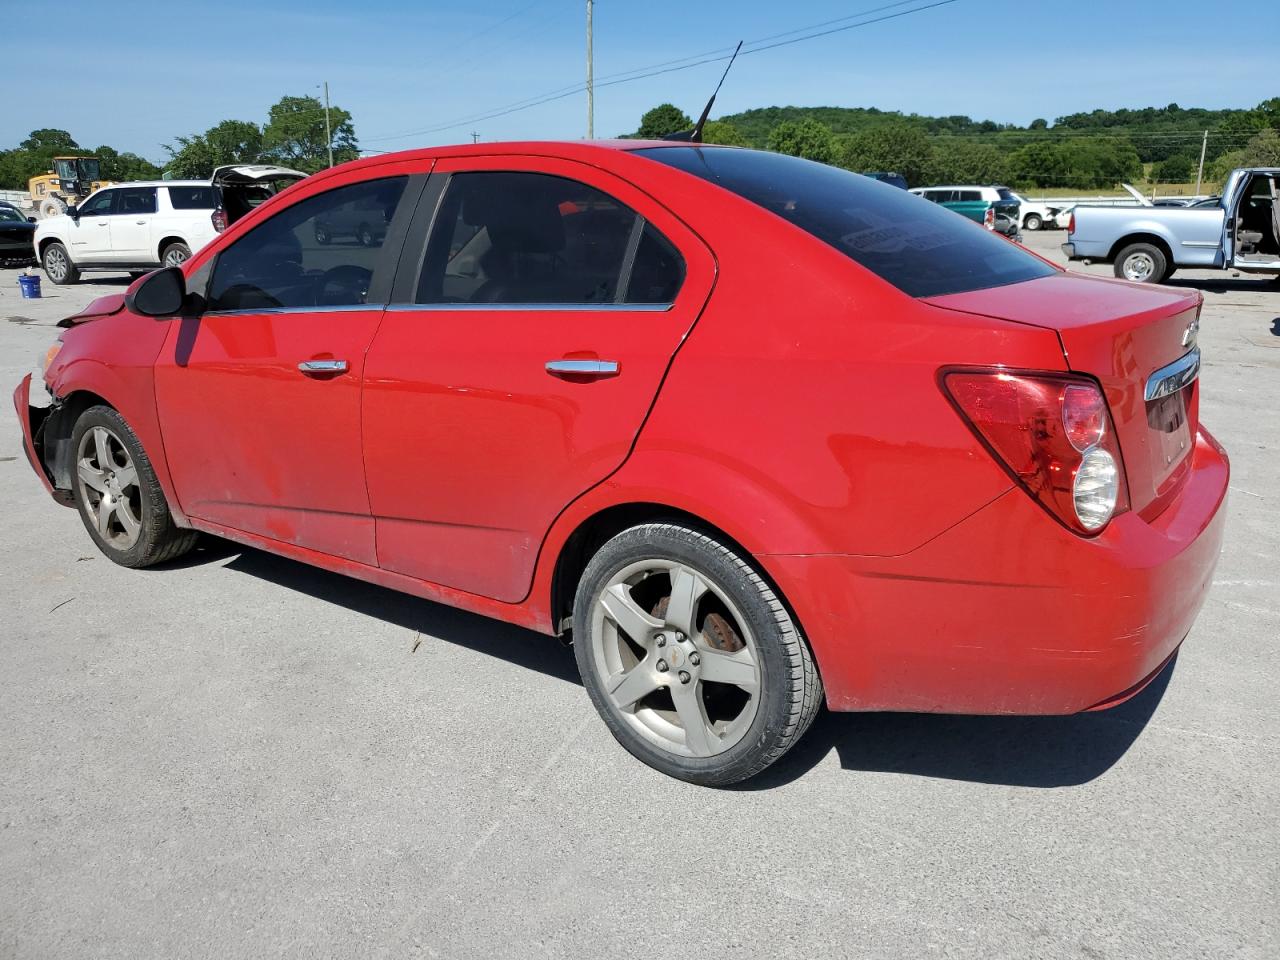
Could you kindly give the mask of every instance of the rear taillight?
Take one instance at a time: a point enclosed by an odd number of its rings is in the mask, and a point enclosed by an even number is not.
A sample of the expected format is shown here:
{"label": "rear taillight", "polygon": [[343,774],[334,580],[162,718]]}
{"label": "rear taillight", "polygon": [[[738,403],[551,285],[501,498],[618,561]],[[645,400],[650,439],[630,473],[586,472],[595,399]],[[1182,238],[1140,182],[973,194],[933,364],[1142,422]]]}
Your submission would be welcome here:
{"label": "rear taillight", "polygon": [[1100,532],[1113,517],[1128,509],[1128,496],[1121,455],[1104,396],[1096,383],[1087,379],[1049,373],[1027,373],[994,369],[945,371],[940,382],[955,407],[995,458],[1029,494],[1072,531],[1089,536]]}
{"label": "rear taillight", "polygon": [[995,226],[995,212],[993,207],[988,207],[984,215],[983,225],[990,230],[994,230]]}
{"label": "rear taillight", "polygon": [[1068,215],[1067,226],[1067,232],[1070,234],[1075,232],[1075,218],[1074,211]]}
{"label": "rear taillight", "polygon": [[227,224],[225,212],[220,208],[213,210],[211,217],[211,221],[216,233],[222,233],[226,228]]}

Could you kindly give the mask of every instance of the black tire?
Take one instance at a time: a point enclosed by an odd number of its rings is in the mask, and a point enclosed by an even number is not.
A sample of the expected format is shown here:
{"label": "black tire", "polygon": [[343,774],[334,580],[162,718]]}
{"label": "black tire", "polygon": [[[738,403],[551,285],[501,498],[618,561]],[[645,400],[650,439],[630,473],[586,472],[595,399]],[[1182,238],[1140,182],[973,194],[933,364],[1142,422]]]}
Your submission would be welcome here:
{"label": "black tire", "polygon": [[55,241],[48,244],[41,253],[41,264],[48,279],[56,285],[66,285],[78,283],[80,277],[80,272],[71,259],[66,247],[60,242]]}
{"label": "black tire", "polygon": [[331,240],[331,236],[327,228],[323,225],[317,224],[314,231],[316,241],[321,245],[328,245]]}
{"label": "black tire", "polygon": [[191,249],[184,243],[176,241],[168,244],[161,250],[161,262],[163,267],[179,266],[191,257]]}
{"label": "black tire", "polygon": [[1114,273],[1117,278],[1129,280],[1135,282],[1156,284],[1164,280],[1169,269],[1168,259],[1160,247],[1147,243],[1134,243],[1120,250],[1114,261]]}
{"label": "black tire", "polygon": [[1024,225],[1024,229],[1031,231],[1039,231],[1043,225],[1043,221],[1040,215],[1032,213],[1025,218]]}
{"label": "black tire", "polygon": [[[83,523],[97,546],[112,561],[125,567],[140,568],[172,560],[193,549],[199,533],[176,527],[153,468],[135,433],[117,411],[102,404],[87,409],[76,421],[71,438],[73,495]],[[79,480],[80,460],[78,452],[86,435],[96,427],[104,427],[126,451],[137,476],[137,501],[131,508],[139,514],[139,527],[136,542],[123,549],[104,537],[94,520],[87,485]]]}
{"label": "black tire", "polygon": [[[578,585],[574,605],[574,649],[580,673],[591,700],[618,742],[638,759],[668,776],[707,786],[727,786],[755,776],[780,758],[809,728],[823,703],[823,686],[810,649],[778,595],[746,560],[712,537],[676,523],[650,523],[623,531],[601,546],[587,565]],[[732,746],[710,756],[683,755],[658,745],[638,732],[612,699],[598,665],[592,631],[597,620],[596,607],[612,578],[651,558],[674,562],[692,571],[726,595],[752,635],[754,659],[759,669],[758,695],[750,724]],[[708,619],[704,611],[700,627],[695,613],[693,622],[704,642]],[[668,689],[674,688],[675,669],[667,680]],[[704,660],[713,652],[709,646],[702,646]],[[668,669],[662,660],[656,669]]]}

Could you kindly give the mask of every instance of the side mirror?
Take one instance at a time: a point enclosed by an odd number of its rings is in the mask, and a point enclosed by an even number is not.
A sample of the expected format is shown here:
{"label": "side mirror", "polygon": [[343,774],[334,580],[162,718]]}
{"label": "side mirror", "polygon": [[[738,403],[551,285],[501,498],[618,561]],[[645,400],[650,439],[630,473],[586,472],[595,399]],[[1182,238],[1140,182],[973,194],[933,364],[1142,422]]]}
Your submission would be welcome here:
{"label": "side mirror", "polygon": [[174,316],[182,312],[187,299],[184,273],[177,267],[169,267],[152,272],[142,279],[134,290],[126,296],[126,306],[130,311],[144,316],[161,318]]}
{"label": "side mirror", "polygon": [[28,217],[27,218],[27,222],[32,223],[34,223],[33,224],[38,222],[36,217],[30,216]]}

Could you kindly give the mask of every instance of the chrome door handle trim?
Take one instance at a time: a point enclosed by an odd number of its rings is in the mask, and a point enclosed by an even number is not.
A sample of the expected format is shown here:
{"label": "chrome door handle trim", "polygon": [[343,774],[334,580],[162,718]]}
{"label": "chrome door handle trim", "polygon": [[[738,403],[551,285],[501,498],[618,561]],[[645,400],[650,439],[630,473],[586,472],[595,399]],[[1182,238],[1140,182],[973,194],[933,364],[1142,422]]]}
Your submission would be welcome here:
{"label": "chrome door handle trim", "polygon": [[618,375],[621,367],[617,361],[597,360],[576,360],[567,359],[550,361],[545,364],[545,369],[549,374],[556,375],[564,374],[604,378]]}
{"label": "chrome door handle trim", "polygon": [[348,369],[348,362],[344,360],[311,360],[298,363],[298,370],[305,374],[320,373],[345,373]]}
{"label": "chrome door handle trim", "polygon": [[1149,402],[1176,393],[1197,379],[1201,362],[1201,354],[1198,347],[1172,363],[1153,372],[1145,384],[1144,399]]}
{"label": "chrome door handle trim", "polygon": [[135,221],[136,226],[137,225],[146,225],[146,220],[141,220],[143,221]]}

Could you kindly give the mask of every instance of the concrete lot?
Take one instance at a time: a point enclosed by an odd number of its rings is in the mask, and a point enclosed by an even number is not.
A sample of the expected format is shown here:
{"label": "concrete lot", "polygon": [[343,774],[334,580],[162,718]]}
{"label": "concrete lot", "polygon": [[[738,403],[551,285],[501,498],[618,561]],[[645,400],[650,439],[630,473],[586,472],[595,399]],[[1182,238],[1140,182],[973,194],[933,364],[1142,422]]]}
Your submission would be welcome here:
{"label": "concrete lot", "polygon": [[[570,650],[539,636],[217,541],[168,569],[131,572],[100,558],[73,512],[51,503],[29,470],[8,399],[0,412],[0,552],[0,956],[28,958],[362,956],[621,958],[685,957],[1272,958],[1280,955],[1277,598],[1280,556],[1280,291],[1257,280],[1189,273],[1178,279],[1205,289],[1203,416],[1234,458],[1229,533],[1211,597],[1173,670],[1135,701],[1110,712],[1069,718],[1001,719],[903,715],[823,715],[803,745],[769,774],[739,791],[708,791],[667,779],[638,764],[612,741],[578,684]],[[14,271],[0,271],[0,382],[8,391],[55,337],[54,321],[119,282],[50,289],[44,301],[20,301]],[[1027,236],[1032,246],[1057,256],[1060,231]]]}

